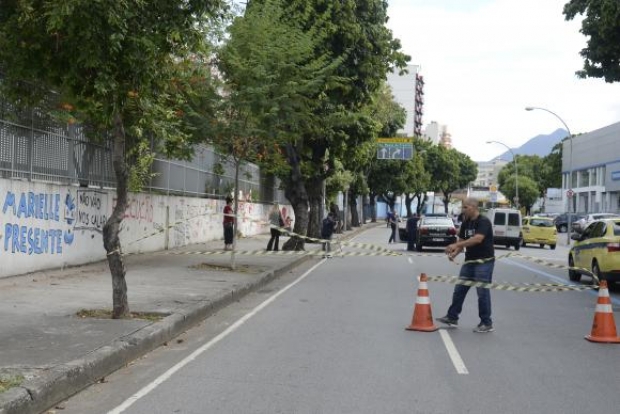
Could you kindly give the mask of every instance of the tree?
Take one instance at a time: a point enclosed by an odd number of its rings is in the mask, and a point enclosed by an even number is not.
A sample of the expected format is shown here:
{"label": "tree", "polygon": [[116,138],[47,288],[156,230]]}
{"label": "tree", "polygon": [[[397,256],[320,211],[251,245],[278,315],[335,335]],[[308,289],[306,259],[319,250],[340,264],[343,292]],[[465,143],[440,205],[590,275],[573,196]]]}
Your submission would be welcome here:
{"label": "tree", "polygon": [[573,20],[577,14],[585,15],[580,30],[588,39],[586,48],[581,50],[580,54],[584,59],[584,66],[583,70],[576,72],[579,77],[584,78],[588,77],[601,78],[610,83],[620,81],[620,2],[616,0],[572,0],[565,4],[563,11],[566,20]]}
{"label": "tree", "polygon": [[[544,160],[537,155],[517,155],[517,168],[519,173],[518,177],[519,181],[519,204],[524,205],[521,201],[521,177],[529,177],[536,185],[536,189],[538,190],[538,197],[544,197],[546,188],[545,183],[547,176],[545,172],[548,166],[546,165]],[[497,183],[500,187],[504,186],[510,181],[515,181],[515,166],[514,161],[505,165],[501,170],[497,176]],[[511,196],[508,200],[513,200],[515,196]],[[507,195],[502,189],[502,193],[507,196]]]}
{"label": "tree", "polygon": [[[519,175],[518,179],[519,191],[519,204],[524,207],[526,211],[526,215],[530,213],[531,208],[540,196],[538,186],[534,180],[527,176]],[[516,195],[515,181],[512,179],[506,181],[500,189],[504,195],[510,199],[513,199]]]}
{"label": "tree", "polygon": [[[0,12],[0,66],[7,77],[3,85],[6,95],[16,101],[34,104],[42,101],[47,91],[56,90],[65,102],[75,109],[75,113],[92,128],[94,138],[111,142],[116,183],[117,203],[103,230],[103,242],[112,276],[113,294],[113,318],[122,318],[128,314],[129,309],[121,244],[118,235],[128,202],[128,185],[131,176],[141,173],[134,168],[144,156],[148,157],[150,138],[161,145],[157,147],[179,156],[186,156],[191,153],[190,135],[184,127],[183,110],[187,94],[190,90],[188,63],[208,53],[208,31],[223,15],[226,7],[224,0],[155,0],[147,2],[136,0],[102,2],[77,0],[24,0],[3,2]],[[24,89],[25,81],[31,86]]]}
{"label": "tree", "polygon": [[477,174],[477,164],[471,160],[468,156],[454,149],[448,149],[440,145],[436,146],[431,146],[426,153],[426,169],[431,173],[431,182],[430,187],[433,191],[442,193],[445,213],[449,214],[448,207],[451,194],[456,190],[464,188],[476,178]]}
{"label": "tree", "polygon": [[[319,57],[328,54],[341,61],[335,73],[342,82],[328,82],[316,97],[320,105],[315,106],[313,111],[316,122],[300,131],[300,138],[287,144],[286,150],[291,167],[289,176],[284,178],[286,196],[293,206],[296,218],[296,233],[298,224],[308,224],[311,220],[318,227],[321,206],[323,182],[333,169],[325,169],[325,165],[332,165],[335,159],[343,160],[354,141],[359,145],[364,141],[373,139],[372,122],[362,110],[382,84],[390,66],[404,67],[409,58],[400,52],[400,42],[392,37],[391,31],[385,26],[387,19],[387,2],[380,0],[346,0],[335,2],[320,0],[290,0],[286,6],[285,18],[297,21],[307,29],[312,29],[324,35],[324,40],[315,52]],[[303,248],[303,244],[291,239],[284,244],[284,248]],[[258,7],[265,0],[252,0],[247,8]]]}

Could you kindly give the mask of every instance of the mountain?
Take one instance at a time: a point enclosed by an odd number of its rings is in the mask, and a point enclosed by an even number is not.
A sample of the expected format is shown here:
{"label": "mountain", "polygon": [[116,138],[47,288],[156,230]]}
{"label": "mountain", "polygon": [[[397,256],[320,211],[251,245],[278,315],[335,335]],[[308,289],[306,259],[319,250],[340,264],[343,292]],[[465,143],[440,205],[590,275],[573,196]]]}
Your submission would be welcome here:
{"label": "mountain", "polygon": [[[549,154],[554,146],[564,138],[567,136],[567,132],[563,129],[557,129],[557,130],[547,135],[539,135],[532,138],[518,148],[512,148],[513,152],[518,155],[536,155],[543,157]],[[500,158],[507,161],[512,161],[512,155],[509,150],[497,157],[493,157],[490,161],[497,158]]]}

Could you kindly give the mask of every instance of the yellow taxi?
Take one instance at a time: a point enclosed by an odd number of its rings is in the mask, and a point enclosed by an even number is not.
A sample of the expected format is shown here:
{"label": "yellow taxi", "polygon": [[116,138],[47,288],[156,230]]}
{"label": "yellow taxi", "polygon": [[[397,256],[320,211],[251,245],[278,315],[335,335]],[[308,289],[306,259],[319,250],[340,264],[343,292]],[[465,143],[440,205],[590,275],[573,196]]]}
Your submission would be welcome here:
{"label": "yellow taxi", "polygon": [[[600,220],[590,223],[581,234],[573,234],[570,239],[577,240],[569,252],[568,266],[572,267],[581,268],[589,270],[600,279],[604,279],[610,282],[620,281],[620,218],[612,219]],[[579,270],[569,270],[569,279],[572,281],[578,281],[582,278]],[[583,273],[588,274],[585,270]]]}
{"label": "yellow taxi", "polygon": [[523,236],[522,241],[522,246],[524,247],[528,244],[537,244],[543,249],[545,245],[548,245],[552,251],[556,248],[557,240],[557,230],[552,218],[544,217],[538,217],[535,216],[531,217],[524,217],[522,223],[522,232]]}

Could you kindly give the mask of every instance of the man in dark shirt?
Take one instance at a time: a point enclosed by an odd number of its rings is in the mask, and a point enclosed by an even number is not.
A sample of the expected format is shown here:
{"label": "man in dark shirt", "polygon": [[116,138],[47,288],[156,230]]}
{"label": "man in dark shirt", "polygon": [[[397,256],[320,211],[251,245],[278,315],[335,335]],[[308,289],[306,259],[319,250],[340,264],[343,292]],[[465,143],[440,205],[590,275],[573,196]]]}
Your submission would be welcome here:
{"label": "man in dark shirt", "polygon": [[413,214],[407,221],[406,225],[408,241],[407,248],[408,251],[415,251],[415,246],[417,235],[417,227],[419,219],[416,213]]}
{"label": "man in dark shirt", "polygon": [[[494,266],[494,248],[492,224],[488,218],[480,214],[478,207],[478,199],[468,198],[463,202],[462,209],[464,220],[460,228],[458,241],[446,247],[445,251],[451,261],[465,249],[465,261],[458,277],[462,280],[491,283]],[[491,315],[491,306],[490,289],[477,287],[480,323],[473,332],[484,333],[494,331]],[[456,285],[454,289],[452,303],[446,316],[436,319],[441,322],[453,326],[457,325],[464,301],[470,286]]]}

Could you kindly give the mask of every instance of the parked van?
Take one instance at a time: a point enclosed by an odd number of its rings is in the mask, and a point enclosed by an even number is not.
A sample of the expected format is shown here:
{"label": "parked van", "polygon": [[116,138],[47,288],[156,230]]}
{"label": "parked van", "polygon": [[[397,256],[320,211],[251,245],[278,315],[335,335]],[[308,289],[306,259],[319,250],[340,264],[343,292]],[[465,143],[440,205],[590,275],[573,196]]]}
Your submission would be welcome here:
{"label": "parked van", "polygon": [[507,248],[514,246],[515,250],[519,250],[522,243],[523,236],[522,231],[522,221],[521,212],[516,209],[498,208],[488,210],[485,215],[489,218],[493,226],[494,244],[499,245],[503,245]]}

